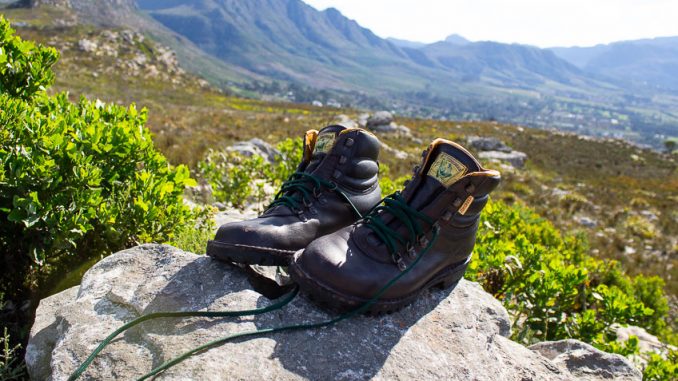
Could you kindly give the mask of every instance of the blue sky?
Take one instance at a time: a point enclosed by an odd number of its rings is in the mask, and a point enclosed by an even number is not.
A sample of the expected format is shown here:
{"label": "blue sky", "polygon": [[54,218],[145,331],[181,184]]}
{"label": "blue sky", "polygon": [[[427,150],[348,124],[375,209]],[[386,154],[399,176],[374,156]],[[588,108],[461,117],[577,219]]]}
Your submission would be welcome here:
{"label": "blue sky", "polygon": [[623,40],[667,36],[678,36],[678,0],[493,0],[303,0],[307,3],[321,10],[330,7],[338,8],[345,16],[353,19],[382,37],[391,37],[424,42],[438,41],[455,32],[471,40],[491,40],[510,43],[515,42],[543,47],[560,46],[586,46]]}

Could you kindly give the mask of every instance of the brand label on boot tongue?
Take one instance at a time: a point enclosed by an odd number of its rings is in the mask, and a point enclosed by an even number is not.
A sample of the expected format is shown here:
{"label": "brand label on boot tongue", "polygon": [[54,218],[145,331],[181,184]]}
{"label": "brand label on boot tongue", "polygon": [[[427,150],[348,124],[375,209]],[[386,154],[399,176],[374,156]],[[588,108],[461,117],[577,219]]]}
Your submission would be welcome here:
{"label": "brand label on boot tongue", "polygon": [[319,135],[316,141],[315,146],[314,153],[326,153],[331,150],[331,149],[334,144],[336,136],[332,131],[331,133],[324,133]]}
{"label": "brand label on boot tongue", "polygon": [[451,185],[461,178],[466,173],[467,169],[463,164],[450,155],[444,152],[440,152],[430,168],[427,174],[440,182],[447,187]]}

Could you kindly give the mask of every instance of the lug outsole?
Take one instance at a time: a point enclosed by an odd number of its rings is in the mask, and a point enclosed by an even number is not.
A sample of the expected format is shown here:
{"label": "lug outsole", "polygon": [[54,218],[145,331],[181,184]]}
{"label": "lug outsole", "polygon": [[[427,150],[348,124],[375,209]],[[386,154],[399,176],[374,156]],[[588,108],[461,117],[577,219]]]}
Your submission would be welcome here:
{"label": "lug outsole", "polygon": [[206,253],[211,257],[222,262],[235,263],[250,265],[273,266],[288,266],[292,258],[293,252],[286,256],[274,251],[268,251],[264,248],[257,248],[257,250],[250,250],[240,247],[226,244],[216,241],[208,241]]}
{"label": "lug outsole", "polygon": [[[341,294],[311,279],[293,261],[289,268],[290,277],[298,284],[303,295],[312,302],[323,309],[336,313],[345,313],[357,309],[369,301],[369,300]],[[394,313],[399,311],[413,303],[424,292],[432,288],[447,289],[453,289],[463,277],[471,258],[463,263],[451,266],[442,270],[419,289],[403,298],[395,299],[381,299],[374,303],[364,314],[374,316]]]}

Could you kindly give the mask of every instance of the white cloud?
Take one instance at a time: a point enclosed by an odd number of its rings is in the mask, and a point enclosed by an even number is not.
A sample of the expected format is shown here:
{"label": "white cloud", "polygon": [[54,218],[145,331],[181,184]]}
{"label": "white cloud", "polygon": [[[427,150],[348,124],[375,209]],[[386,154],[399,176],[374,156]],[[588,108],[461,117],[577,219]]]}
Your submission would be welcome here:
{"label": "white cloud", "polygon": [[472,40],[489,40],[530,44],[543,47],[580,45],[585,46],[622,40],[666,36],[678,36],[678,1],[672,0],[516,0],[512,1],[492,0],[303,0],[319,9],[334,7],[382,37],[394,37],[416,41],[431,42],[437,41],[452,33],[458,33]]}

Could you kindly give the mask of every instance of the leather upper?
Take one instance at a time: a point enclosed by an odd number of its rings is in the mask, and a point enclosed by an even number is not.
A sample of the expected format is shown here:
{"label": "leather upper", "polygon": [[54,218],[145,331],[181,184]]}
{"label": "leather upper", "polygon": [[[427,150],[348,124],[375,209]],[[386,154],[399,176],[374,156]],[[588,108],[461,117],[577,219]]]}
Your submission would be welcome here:
{"label": "leather upper", "polygon": [[[427,153],[430,157],[425,158],[423,165],[415,171],[415,175],[402,194],[408,204],[431,218],[440,228],[437,239],[417,265],[387,291],[381,298],[392,299],[402,298],[419,290],[437,274],[466,261],[472,252],[480,214],[488,199],[488,195],[500,182],[499,172],[484,170],[469,153],[457,146],[434,146]],[[401,246],[395,258],[377,235],[362,220],[333,234],[314,240],[295,260],[295,265],[314,281],[339,294],[368,299],[389,281],[399,275],[403,269],[398,266],[395,259],[401,260],[404,268],[408,268],[432,238],[432,225],[423,224],[427,239],[422,240],[410,251]],[[426,175],[437,149],[445,149],[459,159],[468,170],[466,174],[448,187],[444,187],[438,180]],[[405,237],[410,233],[394,216],[383,213],[382,220]],[[463,214],[458,211],[470,195],[474,198]]]}
{"label": "leather upper", "polygon": [[[299,209],[294,209],[287,205],[277,205],[268,209],[257,218],[251,220],[226,224],[219,228],[215,240],[222,243],[255,248],[267,248],[292,252],[304,248],[316,238],[333,232],[356,221],[359,217],[350,206],[337,192],[320,186],[309,201]],[[380,144],[375,136],[361,129],[348,129],[342,126],[329,126],[317,133],[317,139],[323,139],[324,146],[319,147],[317,142],[313,153],[300,165],[299,170],[336,184],[337,188],[347,196],[360,213],[366,213],[382,198],[378,182],[378,159]]]}

